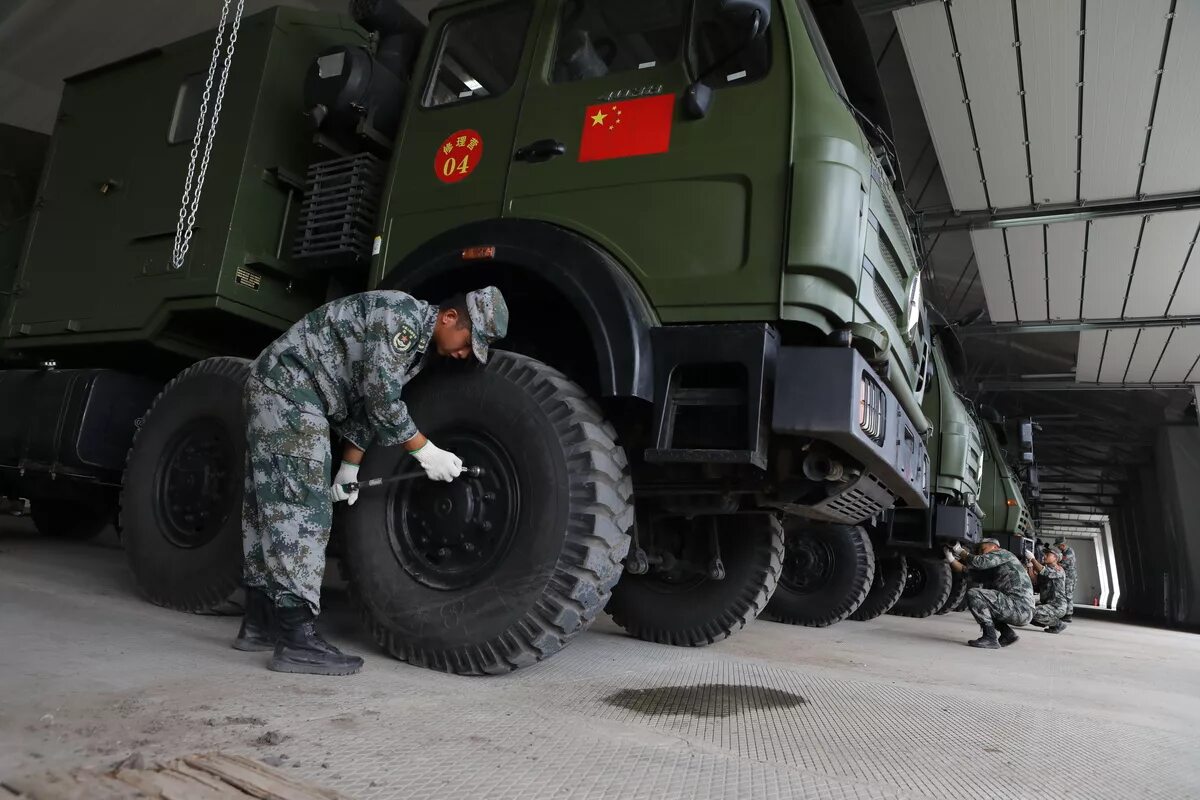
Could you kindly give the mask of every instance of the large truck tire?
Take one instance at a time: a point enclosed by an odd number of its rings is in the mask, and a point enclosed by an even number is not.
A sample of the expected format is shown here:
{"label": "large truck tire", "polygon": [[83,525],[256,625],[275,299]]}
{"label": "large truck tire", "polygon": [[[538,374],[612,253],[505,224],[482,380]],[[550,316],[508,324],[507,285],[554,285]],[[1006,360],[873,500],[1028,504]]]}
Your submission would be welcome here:
{"label": "large truck tire", "polygon": [[900,598],[888,613],[896,615],[919,618],[931,616],[943,607],[950,595],[952,588],[952,569],[943,559],[926,557],[908,557],[907,564],[905,585]]}
{"label": "large truck tire", "polygon": [[825,627],[846,619],[864,602],[872,585],[876,568],[875,555],[869,538],[863,527],[831,524],[812,524],[797,520],[788,526],[785,537],[786,549],[780,582],[768,608],[769,614],[781,622],[812,627]]}
{"label": "large truck tire", "polygon": [[243,387],[249,375],[249,362],[242,359],[222,357],[203,360],[180,373],[158,395],[136,434],[127,461],[120,501],[120,521],[125,551],[139,589],[153,603],[178,610],[196,612],[212,611],[226,602],[242,583],[241,511],[244,486],[246,428],[243,407]]}
{"label": "large truck tire", "polygon": [[[365,490],[345,517],[344,566],[353,599],[376,643],[396,658],[418,666],[464,675],[503,674],[551,656],[589,626],[602,609],[621,573],[633,520],[632,489],[626,456],[596,404],[559,372],[531,358],[495,350],[487,365],[450,365],[425,375],[406,389],[405,399],[412,415],[432,441],[484,472],[445,484],[418,479]],[[416,471],[415,461],[400,447],[374,447],[367,450],[359,480]]]}
{"label": "large truck tire", "polygon": [[874,578],[867,596],[859,607],[848,618],[857,621],[869,621],[889,612],[900,598],[905,585],[906,575],[906,557],[898,553],[885,553],[876,557]]}
{"label": "large truck tire", "polygon": [[35,527],[41,535],[51,538],[65,540],[84,541],[95,537],[114,521],[111,504],[106,508],[101,504],[93,504],[58,498],[36,498],[30,502],[30,515]]}
{"label": "large truck tire", "polygon": [[941,615],[947,614],[955,610],[960,603],[964,602],[968,586],[964,573],[952,572],[952,584],[951,591],[946,601],[936,614]]}
{"label": "large truck tire", "polygon": [[680,646],[705,646],[729,637],[753,621],[766,607],[778,584],[784,551],[783,529],[777,518],[769,514],[717,517],[720,553],[726,576],[719,580],[697,575],[678,577],[654,571],[640,575],[626,574],[616,588],[607,609],[615,622],[633,636],[651,642]]}

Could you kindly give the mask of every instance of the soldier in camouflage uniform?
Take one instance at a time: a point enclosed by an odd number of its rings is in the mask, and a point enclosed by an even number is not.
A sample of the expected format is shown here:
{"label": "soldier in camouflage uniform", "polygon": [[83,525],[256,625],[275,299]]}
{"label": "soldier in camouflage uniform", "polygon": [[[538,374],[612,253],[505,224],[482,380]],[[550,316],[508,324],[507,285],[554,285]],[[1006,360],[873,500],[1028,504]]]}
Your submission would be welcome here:
{"label": "soldier in camouflage uniform", "polygon": [[1031,624],[1044,627],[1047,633],[1060,633],[1065,627],[1061,621],[1068,609],[1066,590],[1066,576],[1063,568],[1058,565],[1058,550],[1049,550],[1044,554],[1042,562],[1036,561],[1033,550],[1025,550],[1026,559],[1032,571],[1036,574],[1040,602],[1034,607]]}
{"label": "soldier in camouflage uniform", "polygon": [[958,544],[953,552],[947,551],[946,557],[953,570],[960,572],[970,570],[971,578],[977,584],[967,591],[967,606],[983,631],[980,638],[967,642],[970,646],[988,649],[995,649],[1015,643],[1019,638],[1009,626],[1028,624],[1032,616],[1034,601],[1032,584],[1026,571],[1015,555],[1000,548],[999,541],[993,537],[981,541],[979,554],[971,555]]}
{"label": "soldier in camouflage uniform", "polygon": [[[246,614],[234,647],[243,650],[275,650],[269,666],[272,670],[318,674],[351,674],[361,668],[362,658],[342,653],[322,638],[315,628],[334,501],[356,502],[358,491],[347,491],[344,485],[356,483],[363,450],[370,445],[402,446],[416,458],[430,479],[451,481],[463,471],[461,459],[429,442],[419,431],[401,398],[404,386],[436,356],[487,361],[489,345],[507,332],[508,311],[500,291],[492,286],[435,306],[397,291],[373,291],[336,300],[306,315],[253,362],[245,394],[247,422],[247,463],[243,513],[244,579],[247,590]],[[342,462],[331,488],[330,429],[345,440]]]}
{"label": "soldier in camouflage uniform", "polygon": [[1065,589],[1067,604],[1067,609],[1062,622],[1071,623],[1073,615],[1073,602],[1077,579],[1076,553],[1066,542],[1066,537],[1056,537],[1055,545],[1059,551],[1059,562],[1066,575]]}

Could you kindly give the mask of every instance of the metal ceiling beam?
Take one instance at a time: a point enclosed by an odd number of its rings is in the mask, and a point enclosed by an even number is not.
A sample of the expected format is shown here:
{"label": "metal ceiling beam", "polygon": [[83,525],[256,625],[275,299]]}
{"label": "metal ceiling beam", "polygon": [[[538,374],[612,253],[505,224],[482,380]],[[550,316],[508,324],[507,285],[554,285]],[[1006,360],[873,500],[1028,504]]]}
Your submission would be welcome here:
{"label": "metal ceiling beam", "polygon": [[979,392],[1037,392],[1060,391],[1137,391],[1194,390],[1196,384],[1179,382],[1149,383],[1083,383],[1071,381],[1032,381],[1010,380],[983,380],[978,383],[977,388]]}
{"label": "metal ceiling beam", "polygon": [[927,212],[922,215],[920,226],[922,233],[929,235],[945,232],[987,228],[997,228],[1091,220],[1107,217],[1139,215],[1200,208],[1200,192],[1181,193],[1124,198],[1090,204],[1086,202],[1030,205],[1017,207],[933,213]]}
{"label": "metal ceiling beam", "polygon": [[1002,322],[971,326],[959,330],[959,335],[967,337],[978,337],[1017,334],[1075,333],[1089,331],[1136,328],[1185,327],[1200,325],[1200,314],[1168,317],[1130,317],[1110,319],[1073,320],[1026,322]]}

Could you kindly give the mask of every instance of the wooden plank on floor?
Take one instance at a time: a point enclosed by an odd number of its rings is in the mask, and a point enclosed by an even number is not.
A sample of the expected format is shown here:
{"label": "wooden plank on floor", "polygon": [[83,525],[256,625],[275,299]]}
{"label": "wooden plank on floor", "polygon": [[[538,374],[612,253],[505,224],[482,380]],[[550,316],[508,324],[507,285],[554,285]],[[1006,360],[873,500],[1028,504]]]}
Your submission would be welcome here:
{"label": "wooden plank on floor", "polygon": [[186,757],[184,761],[190,766],[217,776],[248,794],[262,800],[346,800],[337,793],[307,785],[251,759],[240,756],[219,753]]}

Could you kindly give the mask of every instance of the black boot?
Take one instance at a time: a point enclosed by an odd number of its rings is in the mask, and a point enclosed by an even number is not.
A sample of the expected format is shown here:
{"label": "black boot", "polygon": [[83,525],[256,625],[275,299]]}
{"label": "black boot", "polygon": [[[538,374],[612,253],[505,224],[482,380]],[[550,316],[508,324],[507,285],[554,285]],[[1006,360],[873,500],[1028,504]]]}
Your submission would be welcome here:
{"label": "black boot", "polygon": [[998,642],[1001,647],[1006,647],[1018,641],[1019,637],[1007,623],[1001,623],[997,622],[995,626],[999,636]]}
{"label": "black boot", "polygon": [[1047,627],[1044,632],[1055,634],[1057,634],[1065,630],[1065,626],[1061,620],[1060,621],[1051,626]]}
{"label": "black boot", "polygon": [[271,600],[262,590],[247,587],[244,613],[241,627],[232,647],[240,651],[255,652],[273,650],[278,638],[278,627],[275,608]]}
{"label": "black boot", "polygon": [[280,633],[273,656],[268,666],[272,671],[325,675],[347,675],[357,673],[363,665],[363,658],[345,654],[324,640],[316,628],[316,617],[308,606],[280,608],[276,609],[279,621]]}
{"label": "black boot", "polygon": [[1066,623],[1071,623],[1072,621],[1072,615],[1067,615],[1067,616],[1062,617],[1061,622]]}
{"label": "black boot", "polygon": [[982,624],[982,637],[966,642],[969,646],[986,649],[999,649],[1000,645],[997,639],[997,632],[995,627],[990,624]]}

